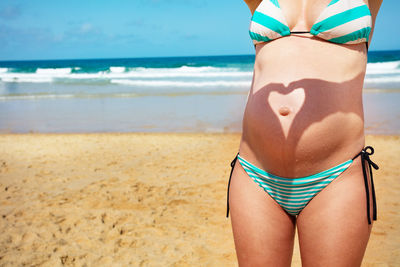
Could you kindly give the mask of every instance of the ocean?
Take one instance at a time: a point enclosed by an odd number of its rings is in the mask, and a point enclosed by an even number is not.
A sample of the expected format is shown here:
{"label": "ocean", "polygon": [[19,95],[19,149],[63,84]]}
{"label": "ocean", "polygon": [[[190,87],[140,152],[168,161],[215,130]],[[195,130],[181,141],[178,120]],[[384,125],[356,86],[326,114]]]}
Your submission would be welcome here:
{"label": "ocean", "polygon": [[[0,132],[30,132],[239,132],[247,94],[251,84],[254,55],[227,56],[177,57],[143,58],[97,59],[18,61],[0,61]],[[400,50],[395,51],[370,51],[368,55],[367,71],[363,90],[366,132],[372,134],[400,134]]]}

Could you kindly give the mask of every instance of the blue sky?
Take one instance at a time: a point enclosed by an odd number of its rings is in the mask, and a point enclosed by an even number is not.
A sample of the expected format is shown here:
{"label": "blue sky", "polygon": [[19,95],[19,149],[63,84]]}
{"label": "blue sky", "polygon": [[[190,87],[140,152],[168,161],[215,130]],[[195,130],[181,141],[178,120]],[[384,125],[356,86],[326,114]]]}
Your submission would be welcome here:
{"label": "blue sky", "polygon": [[[111,0],[72,0],[66,1],[50,0],[0,0],[0,60],[47,59],[104,58],[139,57],[217,55],[254,54],[254,49],[248,34],[248,28],[251,15],[244,1],[240,0]],[[398,27],[400,4],[400,0],[384,0],[376,22],[375,30],[370,50],[391,50],[400,49],[400,31]]]}

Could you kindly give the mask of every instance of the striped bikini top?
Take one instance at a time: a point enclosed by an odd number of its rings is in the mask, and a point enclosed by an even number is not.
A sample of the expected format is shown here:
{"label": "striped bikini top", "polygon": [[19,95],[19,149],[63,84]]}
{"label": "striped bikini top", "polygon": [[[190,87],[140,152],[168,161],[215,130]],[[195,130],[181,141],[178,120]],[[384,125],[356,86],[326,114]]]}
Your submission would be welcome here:
{"label": "striped bikini top", "polygon": [[330,42],[344,44],[356,44],[365,42],[368,50],[368,43],[372,22],[370,10],[363,0],[332,0],[319,16],[309,32],[305,31],[294,32],[290,30],[280,7],[278,0],[263,0],[256,9],[251,19],[249,32],[254,44],[272,41],[272,40],[295,33],[309,33]]}

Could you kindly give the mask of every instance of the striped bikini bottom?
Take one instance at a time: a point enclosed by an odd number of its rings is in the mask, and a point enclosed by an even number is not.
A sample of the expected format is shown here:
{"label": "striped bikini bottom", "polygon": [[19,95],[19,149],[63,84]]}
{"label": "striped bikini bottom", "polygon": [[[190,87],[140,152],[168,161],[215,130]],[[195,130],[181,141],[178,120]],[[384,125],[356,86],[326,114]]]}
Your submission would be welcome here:
{"label": "striped bikini bottom", "polygon": [[351,159],[327,170],[309,176],[297,178],[285,178],[274,175],[263,170],[250,163],[238,154],[231,163],[231,172],[228,184],[227,205],[227,218],[229,215],[229,190],[232,173],[237,159],[250,178],[272,197],[287,213],[294,216],[298,215],[315,196],[348,168],[352,163],[354,159],[361,155],[361,159],[363,171],[364,181],[366,191],[367,211],[367,215],[368,223],[371,224],[370,213],[370,205],[368,181],[367,173],[365,167],[365,160],[369,165],[369,170],[371,179],[371,183],[373,207],[373,220],[377,219],[377,212],[375,192],[373,181],[371,166],[376,169],[380,168],[368,157],[375,152],[372,147],[368,146]]}

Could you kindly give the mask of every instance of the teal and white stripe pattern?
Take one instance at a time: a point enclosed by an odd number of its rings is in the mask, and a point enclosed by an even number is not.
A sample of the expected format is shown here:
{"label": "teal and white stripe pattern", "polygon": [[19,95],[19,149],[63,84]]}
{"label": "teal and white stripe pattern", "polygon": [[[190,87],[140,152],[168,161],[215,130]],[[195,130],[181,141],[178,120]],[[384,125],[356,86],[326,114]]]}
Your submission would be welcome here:
{"label": "teal and white stripe pattern", "polygon": [[353,160],[351,159],[334,167],[316,174],[299,178],[284,178],[269,173],[255,166],[240,156],[238,154],[238,160],[248,175],[262,188],[288,213],[292,215],[298,215],[309,202],[322,190],[350,166]]}
{"label": "teal and white stripe pattern", "polygon": [[[370,10],[363,0],[332,0],[321,13],[312,27],[310,31],[311,34],[328,41],[343,44],[355,44],[364,42],[368,42],[369,36],[371,30],[372,20]],[[253,15],[251,20],[249,32],[254,44],[263,42],[267,42],[280,37],[290,35],[290,30],[277,0],[263,0],[257,8]]]}
{"label": "teal and white stripe pattern", "polygon": [[330,4],[325,8],[311,29],[310,33],[328,41],[343,44],[353,44],[367,42],[371,29],[372,22],[370,10],[363,0],[332,0]]}
{"label": "teal and white stripe pattern", "polygon": [[279,4],[277,0],[266,0],[261,2],[255,11],[252,17],[250,27],[249,33],[252,39],[254,44],[263,42],[267,42],[280,37],[290,35],[290,30],[288,26],[281,10]]}

